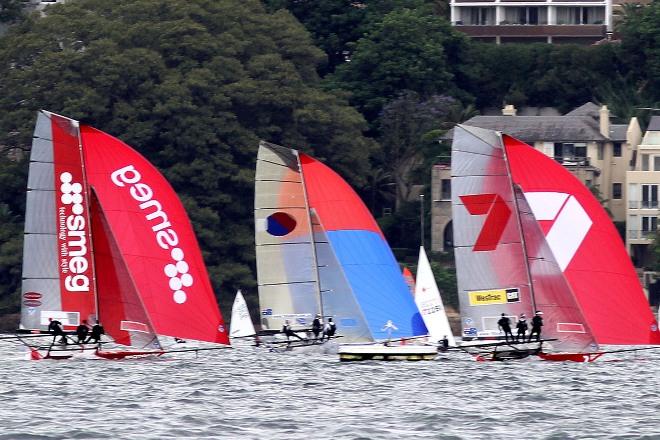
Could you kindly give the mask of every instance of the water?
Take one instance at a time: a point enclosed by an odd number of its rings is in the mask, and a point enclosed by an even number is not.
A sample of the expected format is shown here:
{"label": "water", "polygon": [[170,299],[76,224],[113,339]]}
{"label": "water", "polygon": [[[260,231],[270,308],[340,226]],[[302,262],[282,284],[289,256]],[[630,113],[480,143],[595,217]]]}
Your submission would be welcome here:
{"label": "water", "polygon": [[[14,346],[0,343],[0,439],[120,439],[211,438],[283,439],[290,438],[346,439],[411,438],[453,439],[567,439],[571,438],[660,439],[660,425],[657,420],[660,407],[658,364],[660,352],[650,351],[636,355],[626,354],[626,361],[587,364],[523,361],[503,363],[474,361],[458,355],[453,361],[339,363],[337,356],[317,353],[271,353],[251,348],[202,353],[198,358],[187,353],[168,359],[109,361],[100,360],[24,361]],[[609,359],[625,357],[610,354]]]}

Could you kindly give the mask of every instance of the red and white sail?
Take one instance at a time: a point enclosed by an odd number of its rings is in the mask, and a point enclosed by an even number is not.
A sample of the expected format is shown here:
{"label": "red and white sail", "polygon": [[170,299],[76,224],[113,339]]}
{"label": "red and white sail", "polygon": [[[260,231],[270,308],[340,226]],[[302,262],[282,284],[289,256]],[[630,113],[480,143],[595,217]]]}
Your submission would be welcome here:
{"label": "red and white sail", "polygon": [[[80,127],[84,150],[87,178],[97,197],[107,222],[107,228],[121,254],[123,262],[157,333],[180,338],[229,344],[228,337],[196,238],[186,212],[175,192],[159,171],[142,156],[123,142],[107,134],[88,126]],[[105,269],[99,266],[98,271]]]}
{"label": "red and white sail", "polygon": [[51,318],[60,321],[66,329],[72,329],[85,320],[93,320],[96,314],[95,288],[90,231],[89,206],[81,146],[79,126],[77,122],[43,110],[38,115],[30,158],[24,238],[21,328],[45,330]]}
{"label": "red and white sail", "polygon": [[110,335],[117,344],[142,348],[160,348],[156,333],[114,237],[111,232],[105,214],[93,190],[91,196],[91,212],[94,252],[94,263],[101,269],[97,271],[97,294],[99,314],[106,334]]}
{"label": "red and white sail", "polygon": [[589,189],[557,162],[524,143],[508,136],[502,135],[513,182],[520,186],[535,218],[544,233],[546,241],[599,344],[659,344],[660,340],[657,322],[651,311],[634,268],[617,231],[608,215]]}

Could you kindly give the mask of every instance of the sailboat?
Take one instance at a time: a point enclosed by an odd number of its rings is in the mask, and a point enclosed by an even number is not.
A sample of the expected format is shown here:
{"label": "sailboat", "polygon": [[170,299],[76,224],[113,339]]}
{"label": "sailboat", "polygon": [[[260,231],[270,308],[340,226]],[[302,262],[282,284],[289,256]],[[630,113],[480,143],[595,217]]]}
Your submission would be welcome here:
{"label": "sailboat", "polygon": [[[137,354],[163,353],[158,335],[224,344],[230,343],[191,224],[180,201],[169,184],[153,165],[129,146],[112,136],[68,118],[44,111],[38,113],[30,160],[25,223],[20,337],[35,336],[46,329],[50,320],[61,321],[65,331],[74,331],[80,324],[100,321],[115,343],[131,347],[135,350],[108,350],[93,348],[98,357],[121,358]],[[65,358],[86,347],[73,344],[63,347],[26,343],[32,350],[45,351],[44,357]]]}
{"label": "sailboat", "polygon": [[241,290],[238,290],[232,307],[232,310],[230,326],[230,338],[243,338],[257,335],[252,321],[250,315],[248,307]]}
{"label": "sailboat", "polygon": [[491,130],[459,125],[455,128],[452,150],[452,202],[457,276],[464,339],[498,337],[497,321],[503,313],[515,322],[522,313],[532,316],[542,310],[544,318],[543,337],[556,341],[536,350],[545,360],[593,361],[602,354],[597,344],[655,344],[660,341],[656,322],[647,304],[633,268],[614,226],[601,206],[587,188],[558,163],[518,140]]}
{"label": "sailboat", "polygon": [[456,342],[451,330],[445,309],[427,255],[423,246],[420,246],[419,257],[417,269],[417,276],[415,286],[415,300],[425,324],[428,330],[429,340],[436,345],[444,338],[447,338],[450,347],[456,346]]}
{"label": "sailboat", "polygon": [[397,338],[408,338],[426,334],[426,329],[396,261],[380,229],[361,199],[340,176],[324,164],[299,151],[261,141],[257,158],[255,190],[255,234],[258,284],[262,328],[278,332],[287,320],[293,329],[305,334],[318,313],[326,322],[333,319],[343,343],[365,343],[388,339],[387,321],[394,323],[397,329],[393,335]]}

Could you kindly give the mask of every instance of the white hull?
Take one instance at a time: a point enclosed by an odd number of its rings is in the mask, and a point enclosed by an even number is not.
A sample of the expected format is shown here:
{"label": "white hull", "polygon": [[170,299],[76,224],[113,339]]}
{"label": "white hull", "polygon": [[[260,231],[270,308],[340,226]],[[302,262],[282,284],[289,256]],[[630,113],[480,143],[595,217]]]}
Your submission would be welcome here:
{"label": "white hull", "polygon": [[341,361],[386,360],[384,361],[395,360],[418,361],[421,360],[432,360],[436,358],[438,354],[437,347],[430,345],[395,345],[373,344],[365,344],[363,345],[343,345],[339,346],[338,353]]}

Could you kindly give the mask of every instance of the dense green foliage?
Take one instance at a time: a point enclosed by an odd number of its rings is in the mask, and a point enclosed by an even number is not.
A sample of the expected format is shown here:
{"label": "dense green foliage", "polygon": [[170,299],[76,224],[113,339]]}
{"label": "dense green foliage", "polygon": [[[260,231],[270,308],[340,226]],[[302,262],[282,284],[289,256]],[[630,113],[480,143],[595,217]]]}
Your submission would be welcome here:
{"label": "dense green foliage", "polygon": [[[37,110],[42,108],[84,121],[120,138],[137,149],[162,170],[182,198],[192,220],[214,284],[223,299],[229,301],[235,288],[254,288],[252,204],[254,165],[259,138],[301,148],[328,162],[351,181],[360,185],[373,143],[361,135],[365,125],[361,116],[337,97],[319,89],[316,66],[323,56],[297,21],[287,12],[266,13],[258,1],[117,1],[83,0],[50,9],[47,18],[30,20],[14,28],[0,46],[0,145],[28,147]],[[15,164],[3,157],[0,162],[3,186],[0,202],[3,225],[1,234],[13,237],[0,248],[2,267],[2,298],[15,291],[19,278],[20,232],[26,162]]]}
{"label": "dense green foliage", "polygon": [[[474,115],[477,109],[498,108],[504,103],[556,107],[565,111],[591,100],[607,104],[623,119],[640,113],[637,107],[656,107],[660,99],[660,1],[654,0],[648,7],[629,8],[621,29],[622,43],[590,46],[532,44],[499,46],[474,42],[448,24],[446,2],[438,0],[319,1],[309,0],[193,0],[78,0],[48,8],[46,17],[34,15],[14,24],[9,33],[0,39],[0,259],[0,313],[17,309],[27,161],[15,152],[28,149],[36,111],[42,108],[81,120],[118,137],[135,147],[164,172],[184,201],[193,222],[216,290],[225,311],[236,287],[246,288],[248,301],[253,303],[255,288],[252,210],[254,163],[258,139],[300,148],[327,162],[359,190],[377,217],[386,208],[397,208],[379,222],[393,247],[415,250],[419,242],[419,204],[408,200],[412,185],[429,186],[428,166],[446,153],[436,141],[443,130]],[[449,292],[456,281],[450,264],[442,264],[441,284]],[[0,0],[0,13],[15,11],[16,0]]]}

